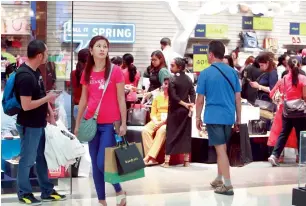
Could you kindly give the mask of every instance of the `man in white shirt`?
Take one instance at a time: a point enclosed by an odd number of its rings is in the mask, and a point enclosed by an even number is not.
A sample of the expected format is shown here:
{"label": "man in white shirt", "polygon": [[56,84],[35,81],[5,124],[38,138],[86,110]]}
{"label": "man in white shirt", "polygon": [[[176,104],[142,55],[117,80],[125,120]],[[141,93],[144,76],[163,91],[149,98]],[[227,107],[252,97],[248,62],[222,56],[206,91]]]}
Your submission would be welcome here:
{"label": "man in white shirt", "polygon": [[169,38],[165,37],[160,40],[161,48],[162,51],[165,58],[166,64],[168,65],[166,65],[169,71],[171,72],[171,67],[170,65],[172,60],[177,57],[181,57],[182,59],[182,56],[175,52],[173,50],[171,46],[171,40]]}

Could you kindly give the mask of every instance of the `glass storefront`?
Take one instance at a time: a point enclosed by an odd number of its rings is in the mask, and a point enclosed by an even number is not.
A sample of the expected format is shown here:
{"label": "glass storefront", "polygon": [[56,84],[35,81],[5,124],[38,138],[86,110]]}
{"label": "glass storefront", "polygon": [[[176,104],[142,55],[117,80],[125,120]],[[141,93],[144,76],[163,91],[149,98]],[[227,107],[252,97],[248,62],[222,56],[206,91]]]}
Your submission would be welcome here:
{"label": "glass storefront", "polygon": [[[27,60],[27,47],[30,41],[36,39],[44,41],[48,48],[48,59],[47,63],[39,67],[43,78],[46,91],[53,90],[59,90],[63,91],[60,96],[56,101],[51,103],[57,121],[61,121],[69,131],[71,131],[72,117],[70,74],[73,68],[73,56],[72,31],[66,36],[70,38],[63,39],[64,25],[70,22],[73,18],[72,2],[56,1],[51,2],[43,1],[1,1],[1,83],[1,100],[5,86],[9,75],[20,65]],[[11,116],[5,115],[1,106],[1,170],[2,194],[16,194],[16,181],[20,150],[20,138],[15,126],[16,120],[16,116]],[[62,193],[70,194],[72,181],[71,176],[71,169],[66,170],[62,167],[57,170],[49,170],[49,176],[56,186],[55,189]],[[36,173],[34,166],[30,173],[31,182],[34,191],[39,191]]]}

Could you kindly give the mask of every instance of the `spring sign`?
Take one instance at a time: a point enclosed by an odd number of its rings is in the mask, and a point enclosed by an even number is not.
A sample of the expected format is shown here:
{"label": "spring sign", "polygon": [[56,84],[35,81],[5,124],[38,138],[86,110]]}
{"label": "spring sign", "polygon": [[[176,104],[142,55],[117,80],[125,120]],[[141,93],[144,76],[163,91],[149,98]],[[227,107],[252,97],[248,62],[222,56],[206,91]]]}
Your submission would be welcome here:
{"label": "spring sign", "polygon": [[[105,36],[111,43],[133,44],[135,41],[135,24],[125,23],[77,23],[79,22],[73,23],[73,28],[71,25],[71,21],[64,23],[63,34],[63,42],[70,43],[73,39],[73,43],[80,43],[76,50],[78,51],[82,49],[87,47],[92,37],[99,35]],[[73,38],[71,37],[73,33]]]}

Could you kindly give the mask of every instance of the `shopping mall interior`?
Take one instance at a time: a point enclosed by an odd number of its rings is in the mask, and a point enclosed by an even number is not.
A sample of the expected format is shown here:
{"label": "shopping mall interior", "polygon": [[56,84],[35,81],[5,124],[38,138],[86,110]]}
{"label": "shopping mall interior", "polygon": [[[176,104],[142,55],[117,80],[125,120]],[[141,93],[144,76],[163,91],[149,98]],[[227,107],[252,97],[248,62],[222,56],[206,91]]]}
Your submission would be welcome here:
{"label": "shopping mall interior", "polygon": [[[125,83],[125,94],[127,113],[126,147],[118,145],[105,149],[105,185],[107,206],[118,205],[118,199],[111,183],[122,183],[122,188],[126,193],[126,206],[198,206],[202,205],[215,206],[306,206],[306,127],[298,135],[293,128],[277,164],[271,165],[271,155],[283,128],[281,104],[272,92],[290,68],[290,59],[296,59],[301,75],[306,73],[306,2],[298,0],[280,1],[276,0],[246,1],[235,0],[163,1],[23,1],[1,1],[1,99],[3,103],[1,110],[1,204],[5,206],[16,206],[20,204],[17,194],[18,190],[18,171],[19,160],[23,158],[21,154],[22,139],[16,126],[17,115],[8,114],[4,102],[10,78],[20,67],[28,62],[28,44],[34,40],[42,40],[48,48],[48,60],[39,66],[45,91],[61,91],[55,101],[49,104],[54,113],[57,126],[48,124],[45,130],[46,146],[45,153],[48,169],[48,176],[58,193],[66,195],[66,201],[43,202],[43,205],[58,206],[79,205],[83,206],[100,205],[93,177],[92,160],[90,154],[89,141],[82,141],[75,131],[78,120],[78,109],[81,104],[80,77],[77,76],[79,65],[85,66],[92,53],[88,53],[84,61],[81,54],[84,50],[92,52],[91,39],[97,35],[106,37],[109,41],[107,58],[114,64],[126,71],[129,84]],[[155,66],[156,51],[162,54],[166,70],[173,66],[173,59],[181,56],[185,63],[184,68],[198,94],[197,86],[201,80],[198,75],[211,65],[208,45],[213,41],[222,42],[225,48],[224,62],[237,72],[241,89],[241,130],[233,132],[227,146],[232,183],[234,187],[234,195],[223,195],[215,193],[211,185],[217,174],[217,153],[211,142],[205,125],[198,131],[196,112],[188,113],[191,135],[187,134],[190,148],[188,159],[182,154],[171,155],[170,162],[164,154],[169,154],[168,149],[169,134],[160,130],[163,126],[159,125],[151,134],[146,130],[156,114],[154,103],[157,90],[163,92],[165,82],[160,81],[160,75],[153,77],[155,67],[162,71],[161,66]],[[52,136],[60,136],[81,146],[80,155],[72,154],[68,160],[66,153],[65,162],[59,161],[60,155],[55,152],[50,156]],[[143,167],[126,173],[119,156],[114,148],[129,148],[134,145],[138,157],[129,157],[140,161]],[[271,69],[266,84],[268,92],[260,85],[262,74],[255,77],[247,73],[253,69],[263,73],[260,58],[268,55]],[[31,167],[29,176],[35,198],[41,199],[36,166]],[[265,101],[274,106],[273,111],[256,104],[260,93],[264,92],[268,95],[269,101]],[[148,134],[154,140],[163,137],[163,141],[158,142],[158,149],[151,150],[153,143],[148,143]],[[168,128],[167,116],[171,117],[167,107],[159,116]],[[159,85],[150,91],[153,84],[152,78],[156,78]],[[306,80],[300,90],[306,95]],[[302,95],[305,111],[306,115],[306,97]],[[129,76],[132,69],[136,69],[134,77]],[[243,92],[248,88],[256,93]],[[276,93],[283,92],[278,88]],[[141,162],[147,156],[147,161]],[[164,163],[170,163],[166,168]],[[275,72],[276,78],[271,77]],[[133,84],[136,77],[137,84]]]}

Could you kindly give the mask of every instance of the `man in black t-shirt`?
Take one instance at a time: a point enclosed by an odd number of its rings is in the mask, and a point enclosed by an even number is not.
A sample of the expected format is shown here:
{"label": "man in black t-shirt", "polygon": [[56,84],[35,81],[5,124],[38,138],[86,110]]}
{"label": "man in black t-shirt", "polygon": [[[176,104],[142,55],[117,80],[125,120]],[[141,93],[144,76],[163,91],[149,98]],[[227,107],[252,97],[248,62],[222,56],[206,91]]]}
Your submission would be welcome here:
{"label": "man in black t-shirt", "polygon": [[49,181],[48,174],[48,168],[44,154],[45,146],[45,136],[44,129],[47,123],[47,118],[50,124],[55,124],[54,114],[49,103],[53,101],[57,98],[58,94],[52,92],[46,93],[41,74],[38,68],[41,64],[45,64],[48,57],[48,49],[44,42],[38,40],[34,40],[29,43],[27,50],[28,60],[18,68],[15,81],[15,91],[17,99],[21,104],[22,109],[17,116],[17,129],[20,135],[21,144],[20,159],[18,169],[17,186],[18,184],[18,197],[20,202],[29,205],[40,205],[41,201],[37,200],[32,193],[32,189],[29,178],[30,169],[36,163],[36,169],[40,187],[42,191],[41,197],[42,201],[51,201],[62,200],[66,198],[64,195],[60,195],[53,189],[54,185]]}

